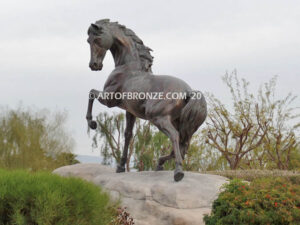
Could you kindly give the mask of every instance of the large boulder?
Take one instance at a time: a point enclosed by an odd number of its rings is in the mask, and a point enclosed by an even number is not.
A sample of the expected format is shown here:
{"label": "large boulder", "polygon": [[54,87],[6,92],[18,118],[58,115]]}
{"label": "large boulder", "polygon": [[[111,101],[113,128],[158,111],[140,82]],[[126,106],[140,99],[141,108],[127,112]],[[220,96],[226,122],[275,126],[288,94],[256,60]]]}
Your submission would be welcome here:
{"label": "large boulder", "polygon": [[136,225],[197,225],[204,224],[203,219],[204,214],[210,213],[213,200],[216,199],[221,187],[228,179],[220,176],[214,175],[186,172],[182,181],[178,182],[174,182],[173,177],[173,171],[150,171],[140,172],[116,173],[112,168],[98,164],[77,164],[75,165],[62,167],[55,170],[54,173],[64,176],[76,176],[92,182],[97,185],[104,187],[115,198],[120,198],[122,206],[127,207],[127,210],[134,219]]}

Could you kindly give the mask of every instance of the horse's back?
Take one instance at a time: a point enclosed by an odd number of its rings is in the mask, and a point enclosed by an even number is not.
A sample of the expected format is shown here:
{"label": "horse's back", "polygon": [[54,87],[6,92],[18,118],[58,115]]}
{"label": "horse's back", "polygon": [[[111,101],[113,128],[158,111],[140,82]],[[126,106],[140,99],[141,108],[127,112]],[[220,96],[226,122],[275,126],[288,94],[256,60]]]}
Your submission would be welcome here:
{"label": "horse's back", "polygon": [[191,87],[184,81],[179,78],[173,76],[167,75],[153,75],[151,82],[154,89],[159,89],[164,92],[169,91],[175,92],[178,91],[178,92],[183,91],[190,91],[191,89]]}

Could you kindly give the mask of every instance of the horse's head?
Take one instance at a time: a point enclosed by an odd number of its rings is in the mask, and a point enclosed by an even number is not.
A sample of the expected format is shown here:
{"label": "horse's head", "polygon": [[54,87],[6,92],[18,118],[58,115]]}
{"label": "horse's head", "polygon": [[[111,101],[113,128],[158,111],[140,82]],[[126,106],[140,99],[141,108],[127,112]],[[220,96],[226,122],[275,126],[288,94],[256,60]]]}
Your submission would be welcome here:
{"label": "horse's head", "polygon": [[91,56],[89,66],[92,70],[96,71],[97,70],[101,70],[103,66],[103,61],[106,53],[108,49],[110,49],[113,43],[113,37],[109,29],[96,23],[97,24],[91,24],[91,25],[88,30],[88,34],[89,36],[87,40],[90,45]]}

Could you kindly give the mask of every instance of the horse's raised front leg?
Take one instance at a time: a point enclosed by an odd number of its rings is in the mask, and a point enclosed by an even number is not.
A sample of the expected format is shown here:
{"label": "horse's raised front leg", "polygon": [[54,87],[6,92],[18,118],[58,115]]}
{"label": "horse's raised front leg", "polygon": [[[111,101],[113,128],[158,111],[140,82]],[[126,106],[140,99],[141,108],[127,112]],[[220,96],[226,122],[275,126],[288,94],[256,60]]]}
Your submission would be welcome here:
{"label": "horse's raised front leg", "polygon": [[97,124],[96,121],[92,120],[92,111],[94,100],[97,99],[99,100],[99,102],[105,105],[106,105],[106,101],[100,97],[100,91],[93,89],[92,89],[89,94],[88,107],[86,117],[88,124],[88,125],[91,129],[95,129],[97,128]]}
{"label": "horse's raised front leg", "polygon": [[133,129],[136,118],[135,116],[128,112],[126,112],[126,121],[125,138],[125,143],[122,156],[120,163],[117,167],[116,173],[125,172],[125,165],[127,161],[128,151],[128,149],[132,136]]}
{"label": "horse's raised front leg", "polygon": [[174,180],[176,181],[180,181],[184,176],[184,174],[182,168],[182,158],[181,153],[179,147],[179,133],[175,128],[171,122],[169,116],[165,116],[163,117],[155,117],[157,118],[151,120],[153,123],[155,125],[165,134],[169,137],[172,143],[173,149],[175,155],[175,159],[176,167],[174,173]]}

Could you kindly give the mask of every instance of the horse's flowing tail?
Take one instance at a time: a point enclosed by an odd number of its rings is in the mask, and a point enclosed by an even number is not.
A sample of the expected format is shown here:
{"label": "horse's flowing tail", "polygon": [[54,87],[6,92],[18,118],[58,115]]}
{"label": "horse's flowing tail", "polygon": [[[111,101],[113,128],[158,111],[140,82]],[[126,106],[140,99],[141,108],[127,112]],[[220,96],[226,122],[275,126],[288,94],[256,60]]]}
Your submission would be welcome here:
{"label": "horse's flowing tail", "polygon": [[180,117],[180,125],[179,130],[180,136],[180,140],[185,142],[186,141],[190,142],[189,141],[192,136],[205,120],[207,115],[207,104],[204,96],[202,93],[197,91],[193,91],[193,93],[188,93],[189,98],[188,102],[184,108],[182,109]]}

